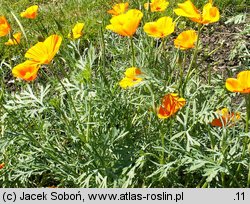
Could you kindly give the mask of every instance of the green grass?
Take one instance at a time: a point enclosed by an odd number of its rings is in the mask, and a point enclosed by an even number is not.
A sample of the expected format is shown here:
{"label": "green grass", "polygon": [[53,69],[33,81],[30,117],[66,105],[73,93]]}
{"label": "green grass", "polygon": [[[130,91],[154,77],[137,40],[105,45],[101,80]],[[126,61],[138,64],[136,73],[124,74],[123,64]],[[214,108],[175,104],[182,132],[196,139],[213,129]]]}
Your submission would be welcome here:
{"label": "green grass", "polygon": [[[248,61],[245,56],[247,49],[240,50],[236,56],[241,62],[232,70],[217,70],[216,62],[209,64],[203,63],[211,50],[209,44],[203,43],[199,47],[196,65],[198,74],[193,73],[183,90],[178,86],[183,84],[179,71],[183,69],[185,77],[194,50],[182,52],[174,48],[173,39],[184,29],[197,29],[196,25],[183,17],[178,19],[176,32],[166,39],[166,48],[157,47],[158,42],[144,33],[141,25],[133,39],[136,56],[136,64],[145,74],[145,80],[138,86],[123,90],[118,83],[124,76],[124,72],[132,63],[130,44],[128,38],[119,36],[105,29],[111,17],[106,13],[114,1],[89,0],[57,1],[20,1],[16,2],[0,0],[0,13],[6,15],[15,32],[21,29],[10,11],[16,16],[27,34],[27,42],[23,37],[20,46],[7,47],[3,44],[9,37],[0,38],[0,77],[1,82],[0,97],[0,164],[5,163],[4,168],[0,169],[0,187],[46,187],[50,186],[67,187],[249,187],[249,131],[245,134],[245,103],[241,95],[228,92],[225,88],[225,81],[228,75],[234,77],[239,71],[249,69]],[[55,33],[63,36],[63,42],[59,52],[50,65],[42,67],[36,80],[29,83],[14,78],[11,73],[11,68],[24,61],[24,53],[40,39]],[[157,116],[157,109],[163,96],[171,92],[176,92],[186,99],[187,105],[174,116],[165,120],[160,120]],[[241,120],[234,125],[222,128],[210,126],[211,121],[217,116],[215,111],[226,106],[233,112],[241,112]],[[222,12],[221,22],[228,20],[228,13],[243,7],[244,1],[234,3],[229,0],[215,1]],[[85,22],[84,35],[80,40],[72,41],[67,38],[67,34],[76,22]],[[38,18],[34,20],[21,19],[18,14],[29,6],[38,3],[40,8]],[[144,13],[142,24],[157,18],[163,14]],[[207,37],[211,37],[219,24],[208,25],[204,33]],[[172,10],[180,1],[173,1],[165,13],[177,19]],[[130,0],[130,8],[138,8],[143,5],[142,1]],[[246,23],[242,23],[246,33],[237,33],[243,40],[249,30]],[[187,63],[182,63],[185,56]],[[245,8],[237,12],[245,12]]]}

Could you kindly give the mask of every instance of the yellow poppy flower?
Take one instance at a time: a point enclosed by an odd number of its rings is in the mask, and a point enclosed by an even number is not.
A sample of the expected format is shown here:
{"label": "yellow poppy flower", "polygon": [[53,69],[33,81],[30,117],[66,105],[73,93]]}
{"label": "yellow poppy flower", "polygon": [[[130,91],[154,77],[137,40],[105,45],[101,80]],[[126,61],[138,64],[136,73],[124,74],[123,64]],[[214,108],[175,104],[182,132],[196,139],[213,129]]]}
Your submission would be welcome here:
{"label": "yellow poppy flower", "polygon": [[28,60],[16,66],[12,69],[12,75],[13,73],[14,77],[17,77],[27,81],[32,81],[37,77],[37,73],[39,69],[40,65],[33,61]]}
{"label": "yellow poppy flower", "polygon": [[169,4],[169,2],[165,0],[151,0],[151,3],[145,3],[144,6],[145,9],[148,10],[150,9],[151,12],[158,12],[165,11]]}
{"label": "yellow poppy flower", "polygon": [[169,93],[171,94],[168,94],[163,97],[161,106],[158,109],[158,114],[157,112],[158,117],[162,119],[166,119],[173,115],[179,110],[186,104],[186,100],[184,98],[180,98],[179,99],[178,94],[174,93]]}
{"label": "yellow poppy flower", "polygon": [[175,24],[172,19],[171,17],[161,17],[155,22],[149,22],[145,24],[143,28],[146,33],[150,36],[153,37],[158,38],[167,37],[165,36],[169,35],[174,32]]}
{"label": "yellow poppy flower", "polygon": [[10,32],[11,28],[9,24],[4,16],[0,16],[0,37],[5,36]]}
{"label": "yellow poppy flower", "polygon": [[131,87],[141,82],[143,78],[137,77],[142,74],[140,70],[141,69],[139,69],[135,67],[130,67],[132,68],[128,68],[125,73],[125,76],[119,83],[120,86],[125,89],[129,87]]}
{"label": "yellow poppy flower", "polygon": [[12,39],[9,39],[6,43],[5,41],[5,45],[15,45],[20,43],[21,37],[21,33],[19,32],[14,34]]}
{"label": "yellow poppy flower", "polygon": [[129,4],[128,2],[124,3],[119,3],[114,5],[111,10],[108,10],[108,13],[114,16],[115,16],[125,13],[127,11]]}
{"label": "yellow poppy flower", "polygon": [[189,49],[195,47],[195,43],[196,43],[198,37],[195,31],[193,30],[186,30],[188,31],[184,31],[178,35],[176,39],[175,38],[174,43],[175,47],[180,49],[183,50]]}
{"label": "yellow poppy flower", "polygon": [[232,125],[233,124],[240,119],[240,114],[238,113],[230,113],[227,108],[223,108],[223,109],[216,111],[216,112],[219,117],[220,118],[215,118],[211,123],[212,126],[221,127],[226,126],[230,124]]}
{"label": "yellow poppy flower", "polygon": [[77,23],[72,30],[71,33],[68,34],[68,38],[76,39],[81,37],[83,34],[84,23]]}
{"label": "yellow poppy flower", "polygon": [[21,12],[20,16],[24,18],[33,19],[35,19],[37,17],[38,11],[38,6],[36,5],[32,5],[34,6],[29,7],[23,12]]}
{"label": "yellow poppy flower", "polygon": [[240,72],[237,76],[237,79],[233,78],[228,78],[226,81],[226,88],[230,91],[232,92],[247,93],[249,94],[250,92],[250,70],[246,70],[248,71],[244,71]]}
{"label": "yellow poppy flower", "polygon": [[128,10],[125,14],[121,14],[117,16],[113,16],[110,21],[111,24],[107,26],[106,25],[106,29],[110,30],[123,36],[129,36],[129,37],[133,36],[136,31],[143,16],[143,13],[140,11],[136,9],[130,9],[132,10]]}
{"label": "yellow poppy flower", "polygon": [[212,2],[213,1],[209,1],[203,8],[203,11],[201,15],[201,13],[194,5],[191,1],[192,0],[188,0],[183,3],[179,3],[178,6],[180,8],[174,9],[174,11],[177,15],[187,17],[191,19],[193,21],[202,24],[207,24],[215,22],[219,21],[220,15],[219,11],[217,7],[213,7]]}
{"label": "yellow poppy flower", "polygon": [[25,55],[25,57],[32,60],[39,64],[49,64],[54,57],[55,55],[58,51],[62,41],[62,39],[60,36],[56,35],[51,35],[43,42],[39,42],[28,50]]}

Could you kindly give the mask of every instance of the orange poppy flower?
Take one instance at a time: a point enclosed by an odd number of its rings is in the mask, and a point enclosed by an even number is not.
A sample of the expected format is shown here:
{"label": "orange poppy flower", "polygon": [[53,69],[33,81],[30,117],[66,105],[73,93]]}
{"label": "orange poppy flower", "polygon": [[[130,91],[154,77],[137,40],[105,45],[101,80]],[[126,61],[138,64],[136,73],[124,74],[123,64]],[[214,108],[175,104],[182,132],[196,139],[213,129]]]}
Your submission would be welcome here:
{"label": "orange poppy flower", "polygon": [[80,38],[83,34],[84,23],[77,23],[72,30],[71,33],[68,34],[68,38],[76,39]]}
{"label": "orange poppy flower", "polygon": [[158,109],[158,117],[162,119],[165,119],[173,115],[179,110],[186,104],[186,100],[184,98],[180,98],[179,99],[178,94],[174,93],[169,93],[171,94],[168,94],[163,97],[161,106]]}
{"label": "orange poppy flower", "polygon": [[5,41],[5,45],[16,45],[20,43],[21,37],[21,33],[19,32],[15,34],[14,34],[12,39],[9,39],[6,43]]}
{"label": "orange poppy flower", "polygon": [[36,79],[38,70],[39,70],[40,65],[33,61],[28,60],[16,66],[12,69],[12,75],[13,73],[14,77],[17,77],[27,81],[34,81],[32,80]]}
{"label": "orange poppy flower", "polygon": [[198,37],[195,31],[193,30],[186,30],[188,31],[184,31],[178,35],[176,39],[174,40],[174,44],[176,48],[178,48],[182,50],[191,49],[189,48],[194,48]]}
{"label": "orange poppy flower", "polygon": [[38,6],[36,5],[32,5],[34,6],[29,7],[23,12],[21,12],[20,16],[24,18],[33,19],[35,19],[37,17],[38,11]]}
{"label": "orange poppy flower", "polygon": [[9,24],[4,16],[0,16],[0,37],[5,36],[10,32],[11,28]]}
{"label": "orange poppy flower", "polygon": [[240,118],[240,114],[238,113],[234,114],[236,113],[230,113],[227,108],[222,108],[224,109],[219,110],[216,112],[219,117],[220,118],[215,118],[211,123],[212,126],[221,127],[223,127],[227,125],[232,124],[239,120]]}
{"label": "orange poppy flower", "polygon": [[6,163],[1,163],[0,165],[0,169],[4,168],[5,164]]}
{"label": "orange poppy flower", "polygon": [[232,92],[247,93],[249,94],[250,92],[250,70],[246,70],[248,71],[244,71],[240,72],[237,76],[237,79],[233,78],[228,78],[226,81],[226,88],[230,91]]}
{"label": "orange poppy flower", "polygon": [[28,50],[25,55],[25,57],[30,59],[38,64],[48,64],[51,62],[55,55],[58,51],[62,41],[62,39],[60,36],[56,35],[51,35],[43,42],[39,42]]}
{"label": "orange poppy flower", "polygon": [[179,3],[178,6],[180,8],[174,9],[174,11],[177,15],[187,17],[191,19],[193,21],[202,24],[207,24],[219,21],[220,15],[219,11],[217,7],[213,7],[212,2],[211,0],[203,7],[203,12],[201,13],[194,5],[191,1],[192,0],[188,0],[183,3]]}
{"label": "orange poppy flower", "polygon": [[108,10],[108,13],[114,16],[115,16],[125,13],[127,11],[129,4],[127,1],[126,3],[122,3],[116,4],[113,6],[111,10]]}
{"label": "orange poppy flower", "polygon": [[157,38],[162,38],[167,36],[174,32],[175,24],[172,19],[171,17],[161,17],[155,22],[149,22],[145,24],[143,28],[144,30],[149,36]]}
{"label": "orange poppy flower", "polygon": [[143,78],[137,77],[142,74],[141,70],[135,67],[130,67],[132,68],[128,68],[125,73],[125,76],[119,83],[120,86],[125,89],[129,87],[131,87],[141,82]]}
{"label": "orange poppy flower", "polygon": [[148,10],[150,9],[151,12],[156,12],[165,11],[169,4],[169,2],[165,0],[151,0],[151,3],[145,3],[144,6],[145,9]]}
{"label": "orange poppy flower", "polygon": [[110,30],[123,36],[129,36],[129,37],[133,36],[136,31],[143,16],[143,13],[140,11],[136,9],[130,9],[132,10],[128,10],[126,13],[118,15],[119,16],[113,16],[110,21],[111,25],[110,23],[107,27],[106,25],[106,29]]}

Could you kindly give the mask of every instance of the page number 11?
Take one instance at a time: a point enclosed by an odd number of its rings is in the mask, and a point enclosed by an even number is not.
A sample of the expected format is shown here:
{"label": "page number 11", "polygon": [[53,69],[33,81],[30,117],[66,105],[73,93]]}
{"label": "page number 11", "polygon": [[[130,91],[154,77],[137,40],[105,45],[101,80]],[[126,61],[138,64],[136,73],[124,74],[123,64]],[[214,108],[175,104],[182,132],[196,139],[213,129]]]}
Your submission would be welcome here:
{"label": "page number 11", "polygon": [[236,195],[237,197],[233,200],[243,200],[244,202],[245,196],[244,192],[240,193],[241,192],[237,192]]}

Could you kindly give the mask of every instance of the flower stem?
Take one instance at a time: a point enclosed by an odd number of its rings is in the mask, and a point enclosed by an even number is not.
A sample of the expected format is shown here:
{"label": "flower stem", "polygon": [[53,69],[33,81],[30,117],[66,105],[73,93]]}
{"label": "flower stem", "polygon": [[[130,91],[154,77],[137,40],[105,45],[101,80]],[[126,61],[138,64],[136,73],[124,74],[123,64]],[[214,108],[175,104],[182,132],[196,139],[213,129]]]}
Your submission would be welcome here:
{"label": "flower stem", "polygon": [[178,58],[179,64],[178,62],[179,66],[179,70],[180,68],[179,73],[179,79],[180,77],[179,84],[179,88],[178,88],[180,91],[180,95],[183,96],[183,91],[185,91],[181,88],[183,83],[183,74],[186,61],[186,54],[185,52],[182,59],[181,55],[180,57],[181,53],[179,53],[179,58],[178,56],[179,60]]}
{"label": "flower stem", "polygon": [[132,66],[135,67],[135,53],[133,41],[133,37],[131,35],[130,40],[131,47],[132,57]]}
{"label": "flower stem", "polygon": [[[107,84],[107,79],[105,74],[103,73],[105,73],[106,63],[105,59],[106,55],[106,49],[104,36],[103,27],[104,25],[102,25],[100,29],[101,39],[102,56],[102,69],[101,74],[104,80],[104,83]],[[101,23],[103,24],[103,22]]]}
{"label": "flower stem", "polygon": [[249,126],[250,112],[250,94],[248,94],[245,96],[246,106],[247,111],[246,116],[246,128],[245,126],[246,130],[245,128],[246,134],[249,130]]}
{"label": "flower stem", "polygon": [[[245,96],[246,104],[247,111],[246,116],[246,128],[245,130],[247,134],[249,131],[249,127],[250,111],[250,94],[248,94]],[[244,149],[247,149],[249,144],[249,139],[247,136],[244,141],[244,147],[243,151],[244,151],[243,153],[245,153],[245,152]],[[248,175],[247,186],[249,189],[250,185],[250,163],[248,166]]]}
{"label": "flower stem", "polygon": [[160,120],[159,123],[159,130],[161,141],[161,147],[162,149],[160,153],[159,159],[159,163],[162,165],[164,164],[165,150],[164,152],[165,147],[164,149],[165,145],[165,131],[163,131],[164,123],[164,121]]}
{"label": "flower stem", "polygon": [[73,110],[75,114],[77,121],[78,121],[80,130],[82,135],[79,135],[79,139],[80,138],[82,142],[87,143],[88,143],[88,137],[87,139],[85,135],[84,137],[84,133],[81,123],[80,118],[77,111],[73,100],[71,96],[67,90],[65,86],[56,72],[55,70],[54,73],[54,74],[57,79],[61,85],[64,90],[66,94],[69,98],[69,100],[73,108]]}
{"label": "flower stem", "polygon": [[100,29],[101,35],[101,41],[102,53],[102,57],[103,69],[105,69],[105,57],[106,53],[105,52],[106,50],[104,36],[103,27],[102,25]]}
{"label": "flower stem", "polygon": [[162,151],[160,160],[160,164],[164,164],[164,152],[165,140],[165,136],[162,132],[161,135],[161,139],[162,147]]}
{"label": "flower stem", "polygon": [[[246,123],[245,132],[248,133],[249,131],[249,127],[250,111],[250,94],[247,94],[245,97],[247,113],[246,114]],[[243,147],[241,157],[241,159],[242,161],[247,153],[247,149],[249,144],[249,138],[246,136],[243,140]],[[234,178],[236,181],[237,179],[237,177],[240,172],[242,164],[240,163],[239,163],[233,178],[230,184],[232,184]],[[249,173],[248,174],[247,187],[249,187],[250,183],[250,165],[248,166],[249,170],[248,168]]]}
{"label": "flower stem", "polygon": [[[189,67],[187,73],[186,78],[183,85],[183,90],[185,89],[187,82],[188,81],[193,70],[193,66],[196,61],[197,56],[198,52],[199,41],[200,37],[201,31],[203,27],[202,28],[200,24],[198,27],[198,34],[196,44],[195,49],[193,53],[193,56],[189,65]],[[196,76],[198,73],[197,67],[195,68]]]}

